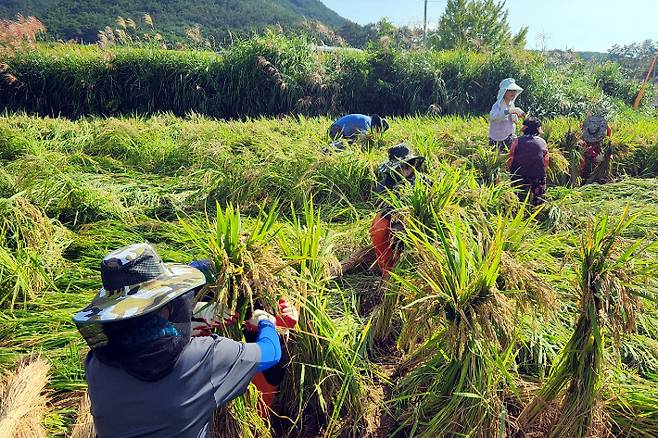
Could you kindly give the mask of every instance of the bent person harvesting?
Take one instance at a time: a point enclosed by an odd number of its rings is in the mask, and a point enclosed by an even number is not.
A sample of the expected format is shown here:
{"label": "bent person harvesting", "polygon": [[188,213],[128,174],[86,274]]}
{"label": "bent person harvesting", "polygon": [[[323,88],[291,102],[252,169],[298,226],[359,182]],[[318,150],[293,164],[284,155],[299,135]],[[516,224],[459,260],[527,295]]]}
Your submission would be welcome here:
{"label": "bent person harvesting", "polygon": [[148,243],[130,245],[112,252],[101,261],[102,288],[89,306],[75,314],[73,319],[91,350],[85,362],[85,371],[95,428],[99,438],[144,437],[209,437],[211,417],[215,409],[244,393],[255,374],[273,367],[281,359],[281,347],[275,327],[275,317],[261,310],[255,310],[249,323],[258,329],[256,342],[246,344],[218,336],[192,337],[191,323],[194,295],[206,282],[204,274],[195,268],[180,264],[164,263]]}

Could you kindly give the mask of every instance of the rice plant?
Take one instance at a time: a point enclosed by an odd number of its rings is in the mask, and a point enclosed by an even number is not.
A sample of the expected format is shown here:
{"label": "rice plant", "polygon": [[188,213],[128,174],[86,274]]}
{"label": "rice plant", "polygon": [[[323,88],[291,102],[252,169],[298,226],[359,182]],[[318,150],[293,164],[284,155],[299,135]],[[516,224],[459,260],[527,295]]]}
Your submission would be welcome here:
{"label": "rice plant", "polygon": [[580,254],[580,277],[578,286],[580,291],[579,314],[571,337],[554,366],[550,376],[537,395],[519,416],[521,428],[531,425],[551,402],[560,402],[559,417],[551,432],[553,437],[570,436],[576,437],[597,436],[605,434],[609,427],[609,419],[603,408],[604,404],[601,394],[605,380],[606,366],[606,335],[618,336],[621,332],[633,331],[640,301],[633,288],[640,278],[634,270],[634,260],[642,250],[642,242],[623,242],[622,236],[634,220],[625,213],[616,224],[610,226],[608,217],[597,220],[582,239]]}
{"label": "rice plant", "polygon": [[285,380],[281,390],[287,414],[293,421],[293,426],[301,435],[309,427],[320,427],[324,436],[334,436],[340,433],[356,434],[363,421],[365,385],[364,364],[360,354],[368,327],[361,329],[358,321],[351,320],[346,302],[338,290],[338,303],[333,302],[329,285],[331,274],[339,263],[333,254],[333,237],[330,230],[323,224],[311,198],[305,205],[301,213],[294,211],[288,227],[288,235],[283,235],[279,242],[285,258],[293,262],[298,275],[298,288],[293,299],[299,303],[300,311],[298,330],[290,341],[291,354],[294,358],[290,368],[290,378]]}
{"label": "rice plant", "polygon": [[514,381],[509,371],[514,360],[515,295],[513,291],[500,290],[497,286],[505,242],[514,236],[515,228],[506,229],[502,216],[496,219],[490,230],[476,228],[475,223],[453,214],[442,217],[434,214],[435,236],[428,235],[417,227],[409,233],[417,262],[414,266],[418,278],[400,279],[413,295],[406,307],[421,307],[424,311],[419,315],[429,327],[440,327],[429,332],[429,337],[425,345],[412,354],[411,360],[418,365],[401,380],[396,397],[402,425],[397,432],[404,431],[412,436],[491,436],[504,434],[509,422],[502,396],[508,391],[513,391]]}

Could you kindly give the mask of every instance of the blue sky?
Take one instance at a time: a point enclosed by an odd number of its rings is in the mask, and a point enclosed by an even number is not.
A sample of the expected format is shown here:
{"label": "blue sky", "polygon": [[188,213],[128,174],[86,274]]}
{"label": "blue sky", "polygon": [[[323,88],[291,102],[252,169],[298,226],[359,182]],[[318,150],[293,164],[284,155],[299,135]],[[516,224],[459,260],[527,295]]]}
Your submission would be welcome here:
{"label": "blue sky", "polygon": [[[572,49],[586,51],[606,51],[614,44],[627,44],[648,39],[658,40],[658,0],[535,0],[507,0],[510,24],[514,32],[525,25],[529,26],[528,47],[532,49],[541,48],[544,40],[545,48]],[[321,0],[329,7],[350,20],[363,24],[376,21],[386,16],[399,25],[421,25],[423,16],[423,0]],[[428,0],[428,22],[435,26],[446,4],[446,0]]]}

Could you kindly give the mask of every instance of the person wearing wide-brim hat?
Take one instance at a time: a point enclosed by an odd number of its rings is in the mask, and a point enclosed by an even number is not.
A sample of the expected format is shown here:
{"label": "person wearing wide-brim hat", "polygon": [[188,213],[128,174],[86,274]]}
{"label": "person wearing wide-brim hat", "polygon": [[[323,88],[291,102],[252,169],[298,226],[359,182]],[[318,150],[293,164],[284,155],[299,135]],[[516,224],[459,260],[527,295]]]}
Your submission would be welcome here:
{"label": "person wearing wide-brim hat", "polygon": [[490,127],[489,131],[490,145],[498,147],[501,152],[507,152],[512,142],[516,136],[516,125],[520,118],[524,118],[526,115],[524,111],[515,106],[516,98],[524,91],[513,78],[506,78],[500,84],[496,102],[493,105],[490,112]]}
{"label": "person wearing wide-brim hat", "polygon": [[378,170],[380,174],[381,178],[375,189],[375,193],[381,193],[388,189],[392,189],[400,183],[405,181],[413,183],[417,174],[416,171],[420,171],[425,162],[425,158],[416,154],[405,144],[401,144],[388,149],[388,161],[379,166]]}
{"label": "person wearing wide-brim hat", "polygon": [[258,329],[257,343],[245,344],[217,336],[191,338],[191,323],[194,295],[206,282],[203,272],[187,265],[164,263],[150,244],[142,243],[121,248],[107,255],[101,263],[102,287],[90,305],[75,314],[73,320],[91,349],[85,361],[85,371],[95,428],[98,437],[204,437],[209,435],[211,418],[215,409],[243,393],[254,375],[275,365],[281,357],[281,348],[275,326],[275,317],[263,311],[254,311],[250,323]]}
{"label": "person wearing wide-brim hat", "polygon": [[581,140],[578,142],[582,149],[582,158],[580,164],[580,174],[582,179],[586,181],[590,178],[595,168],[604,164],[606,160],[609,161],[612,155],[609,150],[606,154],[603,150],[602,145],[606,137],[611,137],[612,130],[604,116],[600,115],[595,115],[587,118],[581,126]]}
{"label": "person wearing wide-brim hat", "polygon": [[[394,190],[402,184],[414,184],[418,177],[423,181],[428,182],[426,178],[421,172],[426,159],[414,153],[408,145],[401,144],[388,149],[388,162],[379,166],[380,179],[375,188],[375,193],[383,193],[389,190]],[[392,212],[390,208],[382,207],[373,219],[370,229],[370,234],[376,257],[376,261],[385,279],[389,276],[400,255],[393,244],[393,230],[399,228],[399,224],[394,223],[391,217]]]}

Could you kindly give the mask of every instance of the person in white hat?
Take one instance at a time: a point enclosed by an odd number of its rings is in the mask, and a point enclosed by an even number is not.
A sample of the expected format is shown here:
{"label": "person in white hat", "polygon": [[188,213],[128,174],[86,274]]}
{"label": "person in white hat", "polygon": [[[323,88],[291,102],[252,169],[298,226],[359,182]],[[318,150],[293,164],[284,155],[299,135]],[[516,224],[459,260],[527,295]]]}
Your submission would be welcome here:
{"label": "person in white hat", "polygon": [[512,77],[503,80],[500,84],[497,100],[493,105],[490,114],[490,127],[489,134],[491,146],[498,146],[502,152],[507,152],[515,137],[516,129],[516,125],[520,118],[524,118],[526,115],[524,111],[515,106],[515,100],[520,95],[523,90]]}

